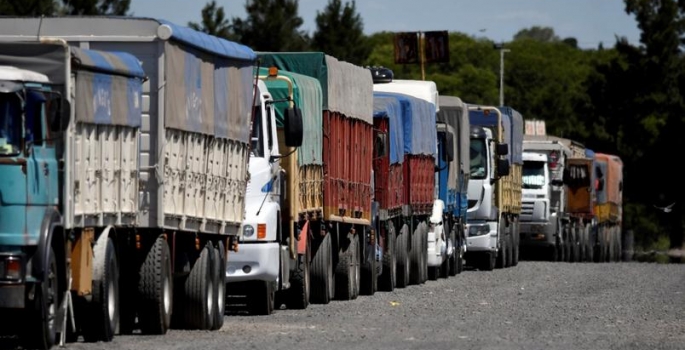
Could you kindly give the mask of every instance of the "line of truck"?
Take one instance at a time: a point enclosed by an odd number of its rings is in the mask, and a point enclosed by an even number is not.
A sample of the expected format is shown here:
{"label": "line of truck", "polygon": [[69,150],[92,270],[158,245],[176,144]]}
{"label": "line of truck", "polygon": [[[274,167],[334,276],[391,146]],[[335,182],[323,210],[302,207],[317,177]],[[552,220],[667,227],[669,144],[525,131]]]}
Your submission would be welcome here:
{"label": "line of truck", "polygon": [[436,82],[394,79],[393,72],[381,67],[358,67],[321,52],[256,52],[248,47],[158,19],[125,17],[71,17],[37,18],[6,17],[0,24],[0,239],[0,330],[18,336],[26,347],[44,349],[83,337],[84,341],[109,341],[117,334],[164,334],[171,328],[214,330],[222,328],[227,301],[245,304],[250,313],[266,315],[283,306],[294,309],[359,297],[460,274],[467,264],[485,270],[518,265],[519,254],[544,248],[557,260],[615,260],[620,252],[622,169],[619,157],[592,153],[570,140],[560,142],[564,149],[537,147],[553,138],[524,135],[524,118],[511,107],[468,104],[456,96],[440,95]]}

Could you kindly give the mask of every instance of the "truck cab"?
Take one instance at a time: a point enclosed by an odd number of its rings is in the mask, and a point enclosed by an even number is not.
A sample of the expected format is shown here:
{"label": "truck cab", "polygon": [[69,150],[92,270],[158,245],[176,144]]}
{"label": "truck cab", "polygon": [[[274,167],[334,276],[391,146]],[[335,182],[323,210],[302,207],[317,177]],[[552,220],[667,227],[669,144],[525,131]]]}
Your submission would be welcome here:
{"label": "truck cab", "polygon": [[524,151],[523,156],[524,162],[522,176],[522,202],[521,225],[521,244],[524,250],[534,247],[554,249],[556,236],[561,225],[559,221],[561,218],[558,211],[551,208],[551,183],[547,152],[537,151]]}
{"label": "truck cab", "polygon": [[[290,236],[282,213],[284,200],[286,195],[286,171],[282,168],[280,159],[289,155],[280,153],[279,137],[283,138],[286,147],[298,147],[302,142],[302,120],[300,109],[289,101],[283,100],[275,100],[264,81],[260,79],[255,88],[256,104],[251,133],[251,145],[248,169],[250,175],[246,191],[245,219],[241,227],[240,248],[227,262],[226,271],[226,280],[229,285],[227,295],[246,295],[249,311],[254,314],[270,314],[275,307],[275,297],[277,292],[291,289],[291,270],[296,271],[306,257],[297,254],[297,245],[300,237]],[[282,111],[284,124],[280,131],[277,122],[277,104],[287,105]],[[300,301],[300,308],[307,307],[308,291]],[[277,70],[270,70],[266,78],[277,79],[278,74]],[[305,277],[297,280],[306,281]]]}

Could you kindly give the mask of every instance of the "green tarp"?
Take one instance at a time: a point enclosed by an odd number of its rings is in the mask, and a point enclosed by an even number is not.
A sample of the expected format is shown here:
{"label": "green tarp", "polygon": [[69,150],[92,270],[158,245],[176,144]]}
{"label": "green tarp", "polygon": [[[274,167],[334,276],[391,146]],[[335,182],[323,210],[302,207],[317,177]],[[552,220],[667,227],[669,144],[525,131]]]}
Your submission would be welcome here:
{"label": "green tarp", "polygon": [[[280,70],[278,75],[289,79],[293,84],[293,100],[297,106],[301,109],[303,120],[303,141],[302,145],[298,150],[298,162],[299,166],[313,164],[322,165],[322,139],[323,127],[322,123],[323,97],[322,89],[319,80],[304,75]],[[275,101],[282,100],[275,104],[277,123],[278,127],[283,127],[284,113],[290,102],[285,102],[289,97],[289,89],[288,84],[285,80],[268,78],[263,79],[272,96]],[[268,76],[268,68],[260,68],[259,73],[260,77],[264,77]]]}

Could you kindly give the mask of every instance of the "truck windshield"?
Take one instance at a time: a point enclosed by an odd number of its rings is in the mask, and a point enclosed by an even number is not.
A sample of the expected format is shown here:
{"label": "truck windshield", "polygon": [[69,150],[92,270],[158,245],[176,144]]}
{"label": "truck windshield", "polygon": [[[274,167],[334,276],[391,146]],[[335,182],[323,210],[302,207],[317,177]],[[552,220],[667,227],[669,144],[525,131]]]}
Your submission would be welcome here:
{"label": "truck windshield", "polygon": [[21,102],[16,93],[0,93],[0,156],[7,156],[16,155],[20,153],[22,137],[21,106]]}
{"label": "truck windshield", "polygon": [[482,179],[486,178],[487,170],[487,150],[486,145],[484,139],[470,139],[470,174],[472,179]]}
{"label": "truck windshield", "polygon": [[252,132],[251,137],[251,156],[258,157],[264,157],[264,150],[262,138],[263,137],[262,126],[262,113],[261,108],[256,108],[256,112],[253,118]]}
{"label": "truck windshield", "polygon": [[524,189],[542,189],[545,183],[545,178],[544,167],[545,163],[540,161],[525,161],[523,166],[522,173],[522,180]]}

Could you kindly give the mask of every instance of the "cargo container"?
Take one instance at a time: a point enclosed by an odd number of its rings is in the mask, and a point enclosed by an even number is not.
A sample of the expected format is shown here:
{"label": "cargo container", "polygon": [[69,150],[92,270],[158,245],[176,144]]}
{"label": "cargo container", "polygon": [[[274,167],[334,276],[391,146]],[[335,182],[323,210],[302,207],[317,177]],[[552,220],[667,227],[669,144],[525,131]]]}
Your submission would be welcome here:
{"label": "cargo container", "polygon": [[327,303],[333,298],[345,300],[356,298],[358,294],[372,294],[376,292],[380,261],[377,232],[371,230],[371,219],[373,140],[373,109],[372,80],[368,70],[319,52],[283,53],[258,53],[264,66],[312,77],[319,81],[323,94],[323,107],[312,127],[322,131],[312,134],[313,140],[320,134],[319,141],[303,145],[298,153],[298,171],[288,178],[288,187],[299,188],[298,205],[290,211],[295,213],[296,231],[303,231],[299,238],[311,239],[312,259],[310,270],[310,296],[313,303]]}
{"label": "cargo container", "polygon": [[[21,329],[44,337],[41,348],[55,343],[55,333],[82,334],[87,341],[110,340],[116,332],[130,333],[139,328],[145,334],[164,334],[172,324],[176,327],[208,330],[222,328],[224,317],[226,252],[234,248],[243,219],[249,148],[255,54],[250,48],[161,20],[129,17],[83,17],[19,18],[5,17],[0,23],[0,41],[4,41],[0,62],[44,74],[72,110],[63,121],[64,131],[26,149],[32,152],[54,145],[42,173],[30,186],[44,195],[42,209],[31,205],[4,207],[15,215],[25,213],[27,222],[44,222],[22,231],[11,229],[10,213],[0,215],[10,249],[3,249],[3,258],[35,265],[38,269],[23,269],[18,280],[46,288],[57,282],[61,300],[56,306],[55,322]],[[50,260],[51,246],[58,261],[57,281],[43,280],[52,274],[41,274]],[[44,300],[19,298],[9,307],[22,308]],[[111,56],[77,49],[128,52],[118,61]],[[145,83],[135,83],[141,73],[140,64],[145,70]],[[120,60],[138,69],[121,70]],[[19,47],[24,40],[33,42],[31,48]],[[2,283],[3,292],[19,290]],[[13,237],[33,237],[20,244]],[[39,42],[56,42],[60,44],[40,46]]]}

